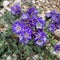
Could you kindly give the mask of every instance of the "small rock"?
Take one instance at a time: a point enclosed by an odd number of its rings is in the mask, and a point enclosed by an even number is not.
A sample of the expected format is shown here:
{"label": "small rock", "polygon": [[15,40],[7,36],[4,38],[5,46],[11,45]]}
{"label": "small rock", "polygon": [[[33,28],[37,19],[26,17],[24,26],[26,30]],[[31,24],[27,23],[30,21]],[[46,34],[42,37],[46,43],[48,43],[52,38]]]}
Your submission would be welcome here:
{"label": "small rock", "polygon": [[13,3],[13,5],[17,4],[21,6],[21,0],[15,0]]}
{"label": "small rock", "polygon": [[3,14],[4,14],[5,10],[4,8],[0,10],[0,13]]}
{"label": "small rock", "polygon": [[9,5],[11,3],[8,1],[4,1],[3,3],[3,7],[5,7]]}
{"label": "small rock", "polygon": [[57,54],[57,56],[60,60],[60,50]]}
{"label": "small rock", "polygon": [[10,7],[8,5],[11,3],[8,1],[4,1],[3,4],[3,6],[6,10],[11,11]]}
{"label": "small rock", "polygon": [[54,34],[58,37],[60,38],[60,29],[56,29],[58,30],[54,31]]}
{"label": "small rock", "polygon": [[45,2],[45,0],[44,0],[40,0],[38,1]]}
{"label": "small rock", "polygon": [[12,60],[11,57],[12,56],[7,56],[7,59],[5,60]]}
{"label": "small rock", "polygon": [[33,59],[36,60],[38,59],[39,55],[37,54],[33,56]]}
{"label": "small rock", "polygon": [[35,4],[35,0],[32,0],[32,3]]}

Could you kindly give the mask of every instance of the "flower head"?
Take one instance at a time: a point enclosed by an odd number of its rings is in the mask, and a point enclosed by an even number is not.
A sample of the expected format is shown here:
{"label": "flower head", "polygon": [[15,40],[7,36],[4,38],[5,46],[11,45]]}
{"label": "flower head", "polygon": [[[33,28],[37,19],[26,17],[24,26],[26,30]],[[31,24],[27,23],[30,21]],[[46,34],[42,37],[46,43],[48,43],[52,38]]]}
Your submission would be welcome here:
{"label": "flower head", "polygon": [[50,32],[54,32],[56,29],[56,27],[54,23],[50,23],[48,27],[48,29]]}
{"label": "flower head", "polygon": [[45,20],[44,20],[40,17],[38,17],[36,25],[36,28],[41,29],[43,29],[45,25]]}
{"label": "flower head", "polygon": [[55,51],[60,51],[60,44],[59,43],[55,45],[54,48]]}
{"label": "flower head", "polygon": [[20,6],[18,5],[14,5],[16,6],[12,6],[11,9],[11,13],[14,15],[20,14],[21,12]]}
{"label": "flower head", "polygon": [[38,10],[34,7],[32,7],[28,9],[27,12],[27,13],[31,15],[31,16],[36,15],[38,14]]}
{"label": "flower head", "polygon": [[35,39],[35,44],[39,45],[40,46],[44,45],[44,43],[45,45],[47,41],[47,37],[46,33],[40,30],[35,34],[35,36],[34,41]]}
{"label": "flower head", "polygon": [[36,27],[37,17],[36,16],[32,16],[30,19],[30,23],[31,27]]}
{"label": "flower head", "polygon": [[55,22],[60,20],[60,12],[59,14],[56,10],[52,10],[52,11],[46,14],[46,15],[47,18],[51,18],[52,21]]}
{"label": "flower head", "polygon": [[25,29],[23,32],[22,30],[22,34],[21,32],[19,36],[19,41],[23,43],[23,44],[27,44],[31,39],[32,37],[31,36],[31,32],[32,32],[30,28]]}
{"label": "flower head", "polygon": [[15,21],[12,26],[13,33],[14,31],[17,35],[18,34],[23,30],[24,30],[24,26],[22,22],[16,21]]}
{"label": "flower head", "polygon": [[30,18],[29,14],[27,13],[23,13],[21,16],[22,21],[23,20],[28,20],[26,19]]}

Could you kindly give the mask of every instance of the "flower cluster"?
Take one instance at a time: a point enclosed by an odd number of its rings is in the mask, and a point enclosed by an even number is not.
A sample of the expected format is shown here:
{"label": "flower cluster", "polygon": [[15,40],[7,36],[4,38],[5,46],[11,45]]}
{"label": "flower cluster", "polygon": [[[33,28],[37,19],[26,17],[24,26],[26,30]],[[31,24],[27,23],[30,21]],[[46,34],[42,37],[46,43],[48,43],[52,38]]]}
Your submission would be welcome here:
{"label": "flower cluster", "polygon": [[60,13],[59,13],[55,10],[52,11],[46,14],[46,17],[52,20],[51,21],[49,24],[49,28],[48,26],[49,31],[53,32],[57,29],[60,29]]}
{"label": "flower cluster", "polygon": [[14,6],[13,8],[12,6],[12,11],[11,12],[15,15],[20,14],[21,13],[20,19],[22,20],[19,21],[17,20],[13,23],[12,28],[13,32],[17,34],[19,38],[19,41],[23,43],[24,44],[26,44],[33,39],[34,40],[34,44],[36,44],[40,46],[44,45],[45,43],[46,45],[47,39],[48,41],[46,33],[44,32],[45,20],[43,20],[41,16],[40,18],[38,15],[38,10],[34,7],[29,8],[26,12],[22,13],[21,11],[19,6]]}
{"label": "flower cluster", "polygon": [[[60,29],[60,13],[59,13],[55,10],[52,11],[46,14],[46,17],[51,20],[49,24],[48,29],[50,32],[54,33],[54,31],[57,31],[55,30]],[[54,49],[56,51],[60,51],[60,44],[55,44]]]}

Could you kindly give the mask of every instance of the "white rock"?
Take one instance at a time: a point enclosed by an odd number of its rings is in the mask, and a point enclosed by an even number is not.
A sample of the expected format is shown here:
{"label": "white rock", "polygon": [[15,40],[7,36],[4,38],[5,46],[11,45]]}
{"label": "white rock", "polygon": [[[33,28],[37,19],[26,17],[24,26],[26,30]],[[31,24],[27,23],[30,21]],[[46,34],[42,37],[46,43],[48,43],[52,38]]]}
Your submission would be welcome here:
{"label": "white rock", "polygon": [[60,29],[56,29],[58,30],[54,31],[54,34],[59,37],[60,37]]}
{"label": "white rock", "polygon": [[35,0],[32,0],[33,5],[35,2]]}
{"label": "white rock", "polygon": [[55,55],[57,55],[57,53],[55,51],[51,52]]}
{"label": "white rock", "polygon": [[45,0],[44,0],[40,0],[38,1],[45,2]]}
{"label": "white rock", "polygon": [[4,8],[0,10],[0,13],[3,14],[4,14],[5,10]]}
{"label": "white rock", "polygon": [[7,59],[5,60],[12,60],[11,57],[12,56],[7,56]]}
{"label": "white rock", "polygon": [[49,4],[49,2],[50,1],[46,0],[46,3]]}
{"label": "white rock", "polygon": [[38,59],[39,55],[37,54],[33,56],[33,59],[36,60]]}
{"label": "white rock", "polygon": [[57,54],[57,56],[60,60],[60,50]]}
{"label": "white rock", "polygon": [[13,4],[16,5],[14,4],[19,4],[21,7],[21,0],[15,0]]}
{"label": "white rock", "polygon": [[6,1],[3,2],[3,7],[5,7],[9,5],[10,3],[10,2],[6,0]]}
{"label": "white rock", "polygon": [[7,6],[11,3],[10,2],[6,0],[6,1],[3,2],[3,6],[6,10],[11,11],[9,6]]}

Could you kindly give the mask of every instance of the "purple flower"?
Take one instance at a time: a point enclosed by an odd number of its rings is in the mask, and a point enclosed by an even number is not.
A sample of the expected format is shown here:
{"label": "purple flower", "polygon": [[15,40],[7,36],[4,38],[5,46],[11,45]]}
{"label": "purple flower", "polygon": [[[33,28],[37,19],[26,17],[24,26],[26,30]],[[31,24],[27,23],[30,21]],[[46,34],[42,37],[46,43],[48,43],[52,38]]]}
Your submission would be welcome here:
{"label": "purple flower", "polygon": [[53,22],[55,22],[59,20],[57,14],[54,14],[54,16],[53,14],[51,18]]}
{"label": "purple flower", "polygon": [[29,14],[27,13],[23,13],[21,16],[22,21],[23,20],[28,20],[26,19],[30,18]]}
{"label": "purple flower", "polygon": [[37,17],[36,16],[32,16],[30,19],[30,23],[31,27],[36,27]]}
{"label": "purple flower", "polygon": [[34,7],[32,7],[28,9],[27,12],[27,13],[31,15],[31,16],[36,15],[38,14],[38,10]]}
{"label": "purple flower", "polygon": [[59,21],[60,21],[60,13],[56,14],[56,20]]}
{"label": "purple flower", "polygon": [[47,18],[51,18],[52,21],[55,22],[60,20],[60,12],[59,14],[56,10],[52,10],[52,11],[46,14],[46,15]]}
{"label": "purple flower", "polygon": [[19,39],[20,40],[18,41],[23,43],[24,42],[23,39],[24,41],[23,36],[23,32],[22,32],[18,35]]}
{"label": "purple flower", "polygon": [[53,10],[51,13],[51,19],[55,22],[59,21],[60,19],[60,15],[57,11]]}
{"label": "purple flower", "polygon": [[34,40],[35,40],[35,44],[39,45],[40,46],[44,45],[45,43],[46,45],[47,40],[47,36],[45,32],[39,30],[39,31],[36,32]]}
{"label": "purple flower", "polygon": [[55,22],[55,25],[57,29],[60,29],[60,21],[56,21],[58,22]]}
{"label": "purple flower", "polygon": [[48,29],[50,32],[54,32],[56,29],[56,27],[54,23],[50,23],[48,27]]}
{"label": "purple flower", "polygon": [[35,16],[31,17],[29,19],[23,20],[22,20],[27,27],[31,28],[36,27],[37,17]]}
{"label": "purple flower", "polygon": [[60,51],[60,44],[59,43],[55,45],[54,48],[55,51]]}
{"label": "purple flower", "polygon": [[16,5],[11,7],[11,12],[13,15],[17,15],[21,13],[21,10],[19,5]]}
{"label": "purple flower", "polygon": [[24,27],[23,23],[18,21],[15,21],[12,26],[13,33],[14,31],[17,35],[18,34],[23,30],[25,30],[21,27]]}
{"label": "purple flower", "polygon": [[45,20],[44,20],[40,17],[38,17],[36,24],[36,28],[41,29],[43,29],[45,25]]}
{"label": "purple flower", "polygon": [[47,18],[52,17],[52,16],[57,14],[57,11],[56,10],[52,10],[52,11],[46,14],[46,16]]}
{"label": "purple flower", "polygon": [[27,28],[23,31],[22,32],[19,36],[19,41],[23,43],[23,44],[27,44],[31,39],[32,37],[31,36],[31,32],[32,32],[30,28]]}

